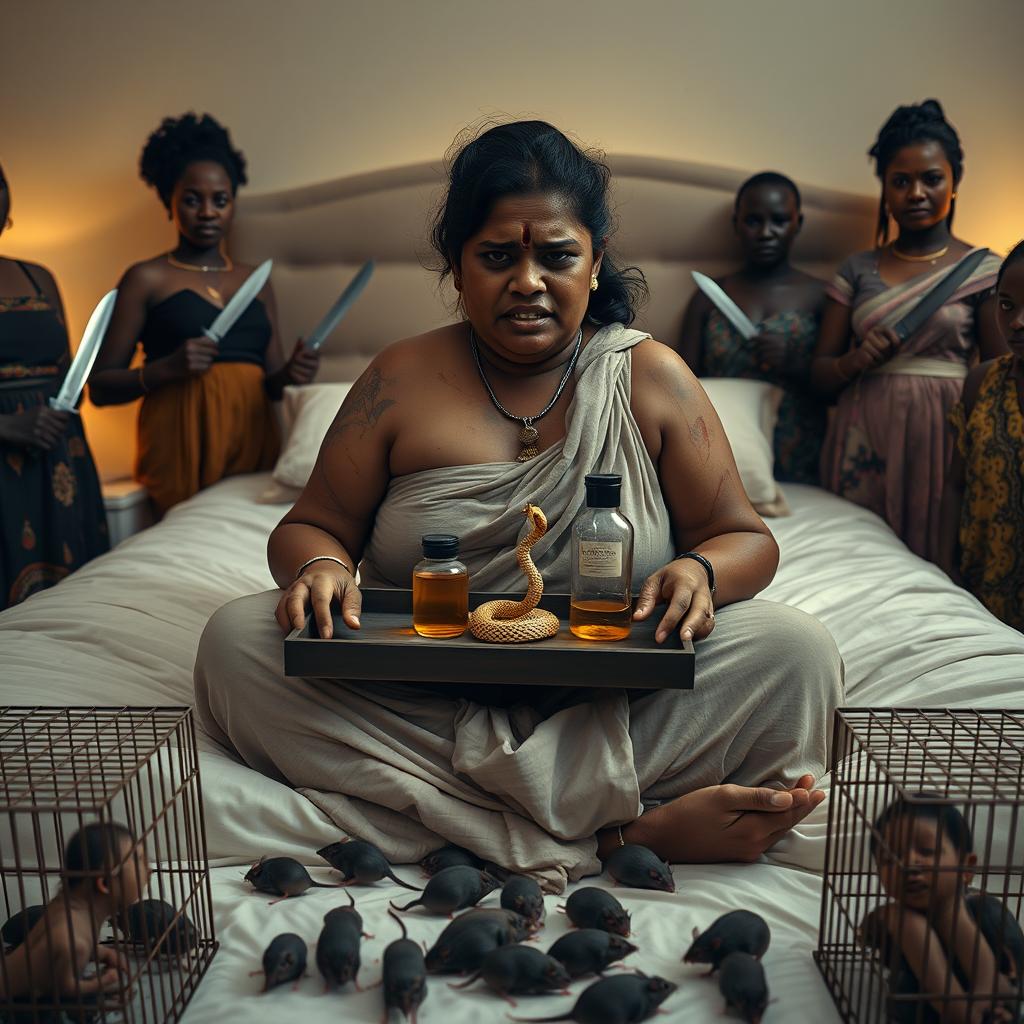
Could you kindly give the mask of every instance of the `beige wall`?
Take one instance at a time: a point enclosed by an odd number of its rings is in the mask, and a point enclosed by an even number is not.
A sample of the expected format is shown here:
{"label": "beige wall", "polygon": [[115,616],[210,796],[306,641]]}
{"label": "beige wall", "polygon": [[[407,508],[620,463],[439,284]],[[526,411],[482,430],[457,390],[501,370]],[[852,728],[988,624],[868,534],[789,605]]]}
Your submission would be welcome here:
{"label": "beige wall", "polygon": [[[47,262],[63,286],[73,332],[80,332],[91,305],[127,264],[172,243],[161,207],[135,176],[139,147],[162,116],[192,108],[211,111],[228,124],[250,163],[251,192],[271,190],[438,156],[466,124],[492,113],[541,116],[610,151],[692,159],[756,170],[770,166],[817,184],[866,192],[875,189],[865,152],[882,120],[896,104],[938,95],[964,138],[967,156],[957,232],[971,241],[1005,249],[1024,234],[1023,146],[1018,109],[1024,83],[1018,46],[1024,32],[1024,5],[1018,0],[674,0],[520,0],[499,4],[470,0],[290,0],[176,0],[175,4],[122,0],[6,0],[0,20],[0,157],[11,183],[16,225],[0,242],[2,252]],[[130,469],[131,428],[125,413],[90,410],[87,422],[105,477],[122,475]]]}

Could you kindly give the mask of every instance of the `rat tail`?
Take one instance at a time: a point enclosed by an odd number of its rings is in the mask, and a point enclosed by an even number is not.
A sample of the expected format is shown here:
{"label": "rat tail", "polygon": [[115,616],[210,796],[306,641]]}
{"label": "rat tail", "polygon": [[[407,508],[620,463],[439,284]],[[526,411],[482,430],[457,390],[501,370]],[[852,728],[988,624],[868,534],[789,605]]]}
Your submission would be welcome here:
{"label": "rat tail", "polygon": [[526,1024],[553,1024],[553,1022],[567,1021],[572,1020],[572,1013],[557,1016],[542,1018],[527,1018],[508,1015],[508,1020],[519,1022],[526,1022]]}
{"label": "rat tail", "polygon": [[479,970],[472,973],[466,981],[458,984],[448,983],[448,987],[455,989],[463,989],[468,987],[477,981],[481,977],[481,973]]}
{"label": "rat tail", "polygon": [[423,892],[422,888],[414,886],[405,882],[396,876],[389,867],[386,877],[403,887],[410,890],[418,892]]}
{"label": "rat tail", "polygon": [[407,931],[404,920],[395,913],[393,908],[387,912],[399,923],[402,933],[402,938],[407,939]]}
{"label": "rat tail", "polygon": [[388,905],[399,912],[406,912],[423,902],[420,900],[416,900],[403,907],[397,906],[391,901]]}

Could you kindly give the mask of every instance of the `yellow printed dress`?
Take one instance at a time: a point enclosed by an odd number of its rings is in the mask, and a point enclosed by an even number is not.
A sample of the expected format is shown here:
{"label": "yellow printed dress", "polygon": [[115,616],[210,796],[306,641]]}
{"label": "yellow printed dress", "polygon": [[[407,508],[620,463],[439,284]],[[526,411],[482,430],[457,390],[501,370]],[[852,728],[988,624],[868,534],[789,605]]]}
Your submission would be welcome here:
{"label": "yellow printed dress", "polygon": [[965,485],[959,529],[960,569],[968,589],[998,618],[1024,632],[1024,420],[1013,370],[1014,356],[1008,355],[995,360],[985,375],[970,416],[966,418],[962,402],[956,405],[949,416],[965,466]]}

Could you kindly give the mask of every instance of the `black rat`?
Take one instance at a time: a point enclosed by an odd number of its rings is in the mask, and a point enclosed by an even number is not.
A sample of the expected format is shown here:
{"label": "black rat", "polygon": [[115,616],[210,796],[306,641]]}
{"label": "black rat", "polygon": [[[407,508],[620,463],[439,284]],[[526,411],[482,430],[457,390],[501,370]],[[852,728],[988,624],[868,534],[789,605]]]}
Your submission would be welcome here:
{"label": "black rat", "polygon": [[425,856],[420,862],[420,865],[428,876],[433,875],[448,867],[459,865],[479,868],[483,868],[484,861],[468,850],[454,845],[447,845]]}
{"label": "black rat", "polygon": [[622,937],[600,929],[585,928],[568,932],[556,941],[548,950],[548,954],[561,962],[572,979],[594,974],[601,975],[608,966],[636,951],[637,947]]}
{"label": "black rat", "polygon": [[353,980],[356,990],[360,990],[357,976],[361,965],[360,942],[362,937],[373,938],[363,931],[362,917],[355,908],[354,898],[349,892],[350,906],[333,909],[325,914],[323,927],[317,942],[316,957],[317,967],[325,981],[325,988],[340,987]]}
{"label": "black rat", "polygon": [[402,913],[420,905],[434,913],[451,915],[457,910],[474,906],[485,896],[498,887],[498,881],[482,870],[462,865],[456,865],[442,870],[430,878],[418,899],[402,907],[391,905]]}
{"label": "black rat", "polygon": [[653,1016],[661,1005],[677,988],[676,984],[659,977],[640,974],[623,974],[613,977],[603,978],[588,987],[579,997],[572,1010],[563,1015],[541,1018],[510,1017],[515,1021],[549,1024],[559,1021],[573,1021],[577,1024],[633,1024]]}
{"label": "black rat", "polygon": [[461,915],[448,924],[425,956],[426,969],[432,973],[461,973],[474,971],[479,968],[485,955],[493,949],[520,941],[528,937],[532,931],[530,923],[520,915],[504,909],[473,909]]}
{"label": "black rat", "polygon": [[389,863],[379,848],[370,842],[346,838],[317,850],[316,853],[342,874],[344,883],[354,883],[362,885],[369,885],[386,878],[405,888],[415,891],[421,891],[419,888],[403,881],[395,875]]}
{"label": "black rat", "polygon": [[307,964],[307,944],[301,937],[293,933],[282,933],[274,938],[263,953],[262,962],[262,969],[251,974],[263,974],[265,979],[263,993],[288,982],[296,982],[304,976]]}
{"label": "black rat", "polygon": [[245,876],[245,880],[251,883],[255,890],[279,896],[279,900],[272,900],[271,904],[279,902],[284,899],[300,896],[311,887],[338,888],[336,884],[315,882],[304,866],[291,857],[261,857],[252,867]]}
{"label": "black rat", "polygon": [[693,942],[683,958],[685,963],[698,963],[711,965],[707,975],[713,974],[720,966],[725,957],[734,952],[745,952],[759,960],[768,949],[770,942],[770,929],[765,919],[756,913],[745,910],[736,910],[720,916],[702,934],[696,926],[693,930]]}
{"label": "black rat", "polygon": [[452,989],[463,989],[481,979],[499,995],[515,1006],[516,1002],[509,997],[515,994],[541,994],[564,989],[572,980],[561,962],[533,947],[517,944],[499,946],[485,955],[479,968],[465,981],[457,985],[449,984]]}
{"label": "black rat", "polygon": [[769,1001],[768,989],[764,969],[760,961],[747,952],[733,952],[724,958],[720,965],[719,988],[726,1002],[726,1008],[736,1011],[749,1024],[759,1024]]}
{"label": "black rat", "polygon": [[514,911],[533,921],[539,926],[545,918],[545,907],[543,894],[538,883],[533,879],[526,876],[513,875],[503,885],[499,904],[504,908]]}
{"label": "black rat", "polygon": [[605,869],[614,880],[624,886],[670,892],[675,892],[675,883],[670,866],[659,858],[649,848],[636,844],[628,844],[616,847],[604,862]]}
{"label": "black rat", "polygon": [[416,1024],[418,1009],[427,996],[426,969],[423,952],[419,944],[408,938],[405,923],[390,909],[389,914],[399,923],[403,938],[392,941],[385,949],[382,960],[382,982],[386,1017],[394,1009],[400,1010],[405,1018]]}
{"label": "black rat", "polygon": [[562,908],[572,923],[578,928],[595,928],[628,937],[630,933],[630,915],[613,895],[603,889],[595,887],[583,887],[572,893]]}

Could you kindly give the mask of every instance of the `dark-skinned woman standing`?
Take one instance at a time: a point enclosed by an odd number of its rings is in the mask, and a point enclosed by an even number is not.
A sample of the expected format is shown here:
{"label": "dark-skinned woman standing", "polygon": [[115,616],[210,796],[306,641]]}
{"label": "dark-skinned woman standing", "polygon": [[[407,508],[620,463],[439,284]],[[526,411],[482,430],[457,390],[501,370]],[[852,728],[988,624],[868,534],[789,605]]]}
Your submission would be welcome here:
{"label": "dark-skinned woman standing", "polygon": [[[893,328],[941,278],[975,249],[952,234],[955,201],[963,171],[963,153],[958,135],[935,100],[898,108],[883,126],[871,151],[882,186],[876,248],[847,258],[830,285],[812,372],[812,383],[822,395],[839,397],[823,450],[822,475],[825,487],[881,515],[913,552],[935,561],[938,554],[941,498],[951,450],[946,418],[960,396],[970,361],[992,359],[1008,351],[996,327],[993,292],[1000,260],[989,253],[938,311],[901,344]],[[898,237],[888,242],[890,219],[898,226]]]}
{"label": "dark-skinned woman standing", "polygon": [[[286,361],[277,332],[275,300],[269,281],[218,345],[201,334],[254,269],[231,261],[224,245],[233,217],[236,192],[246,181],[244,157],[232,147],[228,132],[209,115],[166,119],[148,141],[140,158],[141,177],[157,191],[179,236],[175,249],[131,266],[121,280],[111,324],[90,379],[90,396],[96,405],[120,404],[143,398],[138,425],[136,476],[147,488],[160,513],[224,477],[273,467],[279,443],[268,400],[280,398],[285,385],[310,383],[318,367],[318,356],[299,341]],[[129,364],[139,341],[145,351],[145,364],[130,370]]]}
{"label": "dark-skinned woman standing", "polygon": [[703,376],[767,380],[784,389],[774,437],[775,477],[781,481],[817,484],[826,417],[824,403],[809,388],[810,365],[824,302],[824,282],[791,266],[788,254],[803,225],[799,189],[788,177],[774,172],[763,172],[748,179],[737,191],[732,222],[745,259],[742,268],[716,281],[759,328],[759,333],[747,342],[701,291],[697,289],[686,308],[679,351],[694,373]]}
{"label": "dark-skinned woman standing", "polygon": [[[55,395],[71,360],[61,297],[53,275],[44,267],[25,261],[0,257],[0,608],[9,607],[54,584],[109,547],[104,507],[95,466],[78,416],[49,408],[47,400]],[[0,167],[0,235],[9,223],[10,195],[8,184]]]}
{"label": "dark-skinned woman standing", "polygon": [[[671,860],[753,860],[823,799],[812,783],[823,773],[831,712],[841,695],[842,664],[828,631],[807,614],[770,602],[749,600],[773,578],[779,554],[774,540],[747,500],[725,434],[703,390],[676,352],[630,327],[642,282],[610,255],[609,169],[548,123],[499,124],[461,147],[451,166],[448,191],[432,235],[440,266],[458,288],[465,319],[394,344],[377,355],[351,390],[327,434],[308,485],[268,542],[270,568],[281,589],[236,600],[213,616],[202,638],[195,671],[197,715],[207,733],[256,769],[300,788],[343,829],[379,843],[392,859],[415,860],[447,838],[511,868],[543,874],[553,888],[599,866],[598,856],[622,841],[645,844]],[[542,504],[549,528],[531,551],[551,591],[568,590],[572,522],[583,502],[586,473],[620,474],[623,511],[636,527],[632,574],[637,620],[655,618],[658,643],[674,634],[700,642],[696,688],[648,693],[533,686],[528,666],[519,685],[371,682],[291,678],[281,676],[282,633],[312,612],[323,636],[332,635],[332,606],[349,628],[360,628],[361,587],[408,587],[424,533],[457,531],[475,590],[513,591],[523,585],[515,554],[527,500]]]}

